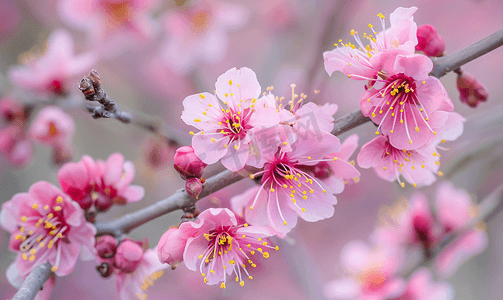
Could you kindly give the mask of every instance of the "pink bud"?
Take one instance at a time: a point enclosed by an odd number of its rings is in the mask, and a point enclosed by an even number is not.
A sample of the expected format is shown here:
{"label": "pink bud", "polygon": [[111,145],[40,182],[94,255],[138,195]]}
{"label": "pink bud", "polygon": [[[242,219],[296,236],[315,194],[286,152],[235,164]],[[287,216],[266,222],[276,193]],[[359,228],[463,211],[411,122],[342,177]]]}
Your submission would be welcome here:
{"label": "pink bud", "polygon": [[200,192],[201,194],[202,188],[202,183],[200,179],[198,178],[192,177],[194,178],[189,178],[187,179],[185,184],[185,188],[188,194],[195,197],[197,199],[198,199]]}
{"label": "pink bud", "polygon": [[173,270],[178,264],[183,261],[183,254],[186,246],[187,238],[184,238],[181,230],[176,227],[172,227],[167,231],[163,234],[157,246],[157,251],[158,257],[160,262],[169,264]]}
{"label": "pink bud", "polygon": [[443,39],[437,32],[435,28],[431,25],[425,24],[418,27],[417,32],[418,43],[415,48],[416,51],[422,51],[425,55],[429,56],[434,57],[442,56],[445,49],[445,43]]}
{"label": "pink bud", "polygon": [[460,100],[466,103],[472,107],[477,107],[481,101],[486,101],[488,97],[488,93],[484,87],[477,81],[475,77],[468,73],[462,72],[457,78],[457,87],[460,93]]}
{"label": "pink bud", "polygon": [[143,250],[141,246],[137,243],[131,240],[127,239],[121,242],[117,249],[115,257],[115,266],[123,272],[130,273],[134,271],[138,266],[143,256]]}
{"label": "pink bud", "polygon": [[184,179],[195,177],[200,178],[203,174],[204,169],[208,165],[203,162],[195,155],[194,150],[191,146],[184,146],[177,149],[174,158],[174,165],[175,169],[181,176]]}
{"label": "pink bud", "polygon": [[115,255],[117,248],[117,242],[115,238],[109,235],[105,235],[98,238],[96,244],[96,249],[99,256],[100,257],[105,259],[110,258],[111,258]]}

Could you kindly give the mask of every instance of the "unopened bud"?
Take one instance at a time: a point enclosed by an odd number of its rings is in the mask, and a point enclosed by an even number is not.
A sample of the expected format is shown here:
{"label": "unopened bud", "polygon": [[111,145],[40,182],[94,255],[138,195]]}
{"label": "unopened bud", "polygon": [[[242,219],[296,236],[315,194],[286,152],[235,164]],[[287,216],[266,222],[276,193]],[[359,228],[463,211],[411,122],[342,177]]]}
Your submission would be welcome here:
{"label": "unopened bud", "polygon": [[316,178],[323,179],[327,178],[333,174],[333,173],[328,163],[326,162],[321,162],[314,166],[313,174]]}
{"label": "unopened bud", "polygon": [[109,235],[105,235],[98,238],[96,244],[96,249],[99,257],[104,258],[104,259],[111,258],[115,255],[117,248],[117,242],[115,238]]}
{"label": "unopened bud", "polygon": [[183,259],[183,255],[185,247],[187,240],[180,231],[178,227],[172,227],[162,235],[157,246],[157,252],[158,258],[160,262],[169,264],[173,270],[179,264]]}
{"label": "unopened bud", "polygon": [[137,243],[131,240],[127,239],[121,242],[117,249],[115,257],[115,266],[121,270],[122,272],[129,273],[133,272],[138,266],[143,256],[143,250],[141,246]]}
{"label": "unopened bud", "polygon": [[416,51],[422,51],[426,55],[431,57],[435,57],[442,56],[445,50],[445,43],[443,39],[437,32],[435,28],[431,25],[425,24],[418,27],[417,32],[418,43],[415,48]]}
{"label": "unopened bud", "polygon": [[188,194],[195,197],[197,200],[202,190],[202,183],[200,179],[195,177],[194,177],[186,179],[185,188]]}
{"label": "unopened bud", "polygon": [[480,84],[474,76],[465,72],[461,72],[458,76],[457,81],[457,87],[460,93],[460,100],[466,103],[472,107],[477,107],[480,102],[486,101],[488,97],[488,93],[484,87]]}
{"label": "unopened bud", "polygon": [[195,177],[200,178],[202,177],[204,170],[207,165],[203,162],[195,155],[194,150],[191,146],[184,146],[177,149],[174,158],[174,165],[175,169],[180,175],[184,179]]}

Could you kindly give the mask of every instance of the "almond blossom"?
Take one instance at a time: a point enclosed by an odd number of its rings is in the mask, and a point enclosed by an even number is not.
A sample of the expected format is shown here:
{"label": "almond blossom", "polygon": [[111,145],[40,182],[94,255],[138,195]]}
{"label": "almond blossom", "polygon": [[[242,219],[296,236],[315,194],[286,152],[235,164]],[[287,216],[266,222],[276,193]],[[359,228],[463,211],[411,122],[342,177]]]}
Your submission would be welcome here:
{"label": "almond blossom", "polygon": [[330,299],[370,299],[375,300],[384,299],[393,299],[401,295],[405,288],[405,281],[395,276],[397,271],[401,266],[403,257],[400,251],[395,248],[377,248],[373,249],[363,241],[352,241],[345,245],[341,252],[341,263],[349,276],[345,278],[338,279],[331,282],[326,285],[324,291],[325,296]]}
{"label": "almond blossom", "polygon": [[[225,208],[211,208],[202,212],[194,222],[190,221],[182,223],[179,229],[169,235],[179,232],[174,238],[167,237],[170,242],[182,246],[186,242],[183,254],[183,261],[189,270],[201,272],[205,283],[212,285],[220,283],[222,289],[226,288],[227,276],[234,274],[237,282],[243,287],[245,278],[254,279],[250,273],[256,265],[253,255],[260,254],[264,259],[270,256],[268,251],[272,249],[278,250],[280,248],[271,246],[266,238],[272,234],[267,228],[258,226],[239,225],[233,212]],[[178,257],[181,249],[178,245],[174,248],[168,243],[161,242],[157,247],[162,247],[159,258],[162,259],[165,255]]]}
{"label": "almond blossom", "polygon": [[58,180],[63,190],[84,209],[88,209],[94,205],[98,210],[103,211],[107,210],[114,204],[123,204],[131,202],[136,202],[142,199],[144,195],[144,188],[136,185],[130,185],[134,179],[135,173],[135,168],[132,162],[128,161],[124,162],[124,157],[119,153],[114,153],[108,158],[106,162],[99,160],[96,163],[90,156],[83,156],[80,162],[76,163],[71,162],[64,165],[58,172]]}
{"label": "almond blossom", "polygon": [[245,220],[254,225],[266,225],[270,227],[280,236],[284,236],[296,225],[298,216],[309,222],[315,222],[332,216],[334,212],[334,205],[338,203],[336,197],[330,192],[330,188],[321,180],[316,178],[313,172],[314,167],[322,162],[337,161],[338,157],[328,155],[331,153],[340,151],[340,143],[339,139],[328,133],[318,131],[299,138],[293,145],[289,146],[287,142],[276,144],[275,151],[261,151],[258,158],[251,157],[247,164],[254,166],[264,165],[264,170],[251,175],[251,179],[261,177],[261,185],[259,189],[253,188],[241,195],[234,198],[231,202],[238,201],[234,206],[240,214],[244,211]]}
{"label": "almond blossom", "polygon": [[374,56],[379,53],[387,51],[388,52],[404,54],[414,54],[414,48],[418,42],[416,34],[417,26],[413,19],[413,15],[418,7],[404,8],[399,6],[390,16],[391,28],[385,29],[385,18],[383,14],[378,14],[382,28],[381,32],[377,33],[369,23],[369,27],[375,36],[364,33],[363,37],[369,40],[369,45],[365,46],[359,36],[357,31],[351,29],[351,35],[355,37],[356,44],[349,42],[345,44],[340,40],[341,46],[336,43],[337,48],[323,53],[325,69],[329,75],[336,71],[340,71],[350,78],[358,80],[365,80],[371,78],[375,78],[380,72],[382,66],[380,62],[375,60]]}
{"label": "almond blossom", "polygon": [[245,7],[239,4],[211,0],[209,1],[198,1],[188,9],[172,10],[164,17],[163,25],[167,32],[167,40],[162,50],[164,59],[168,65],[170,67],[179,73],[186,74],[193,70],[201,62],[210,64],[214,64],[223,59],[227,51],[229,40],[227,36],[228,32],[239,30],[247,21],[249,17],[249,12]]}
{"label": "almond blossom", "polygon": [[220,158],[223,165],[230,170],[235,171],[242,169],[249,157],[249,145],[253,131],[278,124],[279,117],[274,107],[269,107],[264,98],[256,99],[260,96],[261,88],[254,72],[248,68],[233,68],[218,77],[216,84],[216,96],[209,93],[202,93],[189,96],[183,101],[184,109],[181,117],[184,122],[197,128],[201,132],[193,133],[192,144],[195,153],[205,164],[215,164]]}
{"label": "almond blossom", "polygon": [[41,143],[46,144],[54,148],[69,147],[71,146],[71,140],[75,131],[75,125],[73,119],[60,108],[55,106],[47,106],[40,110],[35,119],[32,123],[30,129],[30,134],[33,139]]}
{"label": "almond blossom", "polygon": [[62,96],[67,94],[75,82],[75,78],[84,74],[91,68],[94,63],[94,57],[90,54],[83,54],[76,56],[74,52],[74,44],[71,35],[66,31],[62,29],[57,29],[51,33],[48,39],[46,52],[38,58],[33,58],[26,61],[25,65],[12,67],[8,72],[9,78],[15,85],[25,90],[42,95],[55,96]]}
{"label": "almond blossom", "polygon": [[51,271],[58,276],[65,276],[71,273],[80,254],[84,258],[89,259],[93,257],[96,230],[94,226],[85,220],[83,210],[63,192],[51,184],[46,182],[40,181],[31,186],[28,192],[16,194],[11,200],[3,204],[0,219],[2,227],[12,234],[9,244],[9,249],[18,255],[14,263],[15,267],[10,275],[17,275],[25,277],[37,266],[49,262],[52,266]]}

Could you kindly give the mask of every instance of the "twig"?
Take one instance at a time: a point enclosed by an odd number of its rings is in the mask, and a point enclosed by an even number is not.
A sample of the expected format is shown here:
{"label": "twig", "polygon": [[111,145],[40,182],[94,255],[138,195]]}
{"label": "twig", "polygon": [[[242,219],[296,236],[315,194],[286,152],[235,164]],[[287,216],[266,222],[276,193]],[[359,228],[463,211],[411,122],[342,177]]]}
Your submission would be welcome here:
{"label": "twig", "polygon": [[334,122],[335,126],[331,133],[336,136],[341,134],[351,129],[370,121],[370,118],[363,116],[363,115],[360,110],[356,110],[338,119]]}
{"label": "twig", "polygon": [[12,299],[13,300],[30,300],[34,299],[37,294],[44,284],[50,277],[52,272],[51,271],[51,266],[49,263],[45,263],[36,267],[27,277],[23,283],[18,291]]}

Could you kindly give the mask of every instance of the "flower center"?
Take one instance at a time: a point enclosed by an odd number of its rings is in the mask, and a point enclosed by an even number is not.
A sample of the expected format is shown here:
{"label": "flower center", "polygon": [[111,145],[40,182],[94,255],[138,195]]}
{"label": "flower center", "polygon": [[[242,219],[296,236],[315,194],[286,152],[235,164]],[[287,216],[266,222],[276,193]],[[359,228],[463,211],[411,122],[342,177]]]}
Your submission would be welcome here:
{"label": "flower center", "polygon": [[105,9],[105,11],[117,25],[129,21],[131,18],[132,13],[131,12],[131,7],[129,3],[129,1],[104,1],[102,5]]}
{"label": "flower center", "polygon": [[63,84],[61,80],[55,79],[49,84],[48,89],[48,90],[57,95],[64,95],[65,93],[65,89]]}
{"label": "flower center", "polygon": [[376,291],[382,288],[383,284],[386,280],[386,275],[384,274],[379,270],[372,269],[367,271],[362,275],[362,281],[364,288],[368,291]]}
{"label": "flower center", "polygon": [[201,11],[194,14],[190,17],[190,21],[191,27],[193,31],[198,33],[204,31],[208,26],[210,19],[210,13],[207,11]]}

